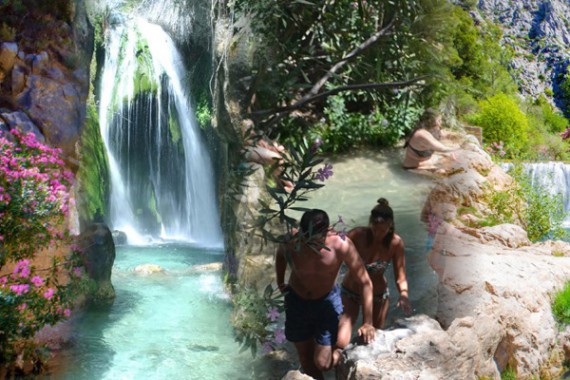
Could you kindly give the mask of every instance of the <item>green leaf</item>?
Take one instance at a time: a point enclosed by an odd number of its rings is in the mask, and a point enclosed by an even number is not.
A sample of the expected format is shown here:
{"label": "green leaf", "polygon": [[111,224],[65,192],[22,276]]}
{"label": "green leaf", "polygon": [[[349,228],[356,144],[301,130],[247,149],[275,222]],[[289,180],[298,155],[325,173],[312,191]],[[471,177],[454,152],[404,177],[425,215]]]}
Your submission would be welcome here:
{"label": "green leaf", "polygon": [[297,3],[311,6],[315,6],[315,4],[310,2],[306,0],[295,0],[292,2]]}
{"label": "green leaf", "polygon": [[298,207],[290,207],[289,209],[302,212],[306,212],[311,210],[310,208]]}

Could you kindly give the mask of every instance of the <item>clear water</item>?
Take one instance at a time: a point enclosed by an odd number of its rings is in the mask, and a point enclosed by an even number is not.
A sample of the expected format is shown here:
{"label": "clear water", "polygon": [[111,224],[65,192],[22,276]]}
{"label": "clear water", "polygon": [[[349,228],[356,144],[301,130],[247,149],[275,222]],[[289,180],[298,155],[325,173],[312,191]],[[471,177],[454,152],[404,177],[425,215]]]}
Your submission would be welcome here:
{"label": "clear water", "polygon": [[[212,379],[251,379],[251,368],[252,358],[249,352],[238,354],[239,347],[234,341],[229,320],[231,309],[227,294],[223,290],[220,270],[196,270],[194,266],[221,262],[224,253],[185,246],[168,246],[156,247],[118,247],[112,278],[116,293],[115,303],[105,308],[91,308],[76,319],[76,335],[73,348],[65,353],[60,372],[49,376],[54,379],[85,380],[114,379]],[[141,264],[155,264],[165,269],[163,273],[144,275],[135,273],[133,269]]]}
{"label": "clear water", "polygon": [[[46,378],[72,380],[119,379],[254,379],[254,361],[249,352],[238,353],[239,347],[234,341],[230,320],[231,305],[223,289],[220,271],[197,270],[196,266],[222,262],[224,252],[180,245],[168,245],[157,247],[118,247],[112,278],[116,291],[116,300],[110,307],[91,309],[78,316],[76,322],[76,335],[73,346],[63,354],[59,366]],[[369,213],[379,197],[387,198],[395,212],[396,230],[405,241],[410,298],[415,313],[435,314],[437,295],[436,291],[437,277],[427,262],[428,238],[425,225],[420,220],[421,211],[432,184],[431,180],[400,168],[400,151],[366,152],[333,160],[334,173],[324,188],[314,193],[309,201],[299,203],[298,206],[317,207],[326,210],[334,222],[340,214],[350,228],[359,225],[366,225]],[[392,271],[388,270],[387,275],[391,292],[391,310],[388,317],[387,325],[403,314],[394,308],[398,296]],[[165,272],[145,276],[134,272],[134,268],[143,264],[156,264],[163,268]],[[297,218],[301,214],[290,213]]]}

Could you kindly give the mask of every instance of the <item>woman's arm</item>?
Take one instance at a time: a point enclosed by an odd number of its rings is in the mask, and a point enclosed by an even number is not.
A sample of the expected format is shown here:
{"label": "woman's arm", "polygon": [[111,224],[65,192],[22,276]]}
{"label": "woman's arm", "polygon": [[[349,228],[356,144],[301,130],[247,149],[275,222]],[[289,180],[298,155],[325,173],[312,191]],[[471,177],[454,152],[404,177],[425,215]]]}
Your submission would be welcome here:
{"label": "woman's arm", "polygon": [[408,284],[406,276],[405,259],[404,243],[402,239],[398,235],[398,240],[395,245],[395,252],[393,258],[393,262],[394,276],[396,283],[400,296],[398,301],[396,307],[401,307],[405,314],[407,315],[411,314],[412,310],[408,297],[409,293]]}
{"label": "woman's arm", "polygon": [[420,150],[431,150],[445,153],[455,151],[461,148],[456,146],[448,147],[442,143],[432,135],[428,130],[422,129],[415,133],[412,139],[411,143],[414,148]]}

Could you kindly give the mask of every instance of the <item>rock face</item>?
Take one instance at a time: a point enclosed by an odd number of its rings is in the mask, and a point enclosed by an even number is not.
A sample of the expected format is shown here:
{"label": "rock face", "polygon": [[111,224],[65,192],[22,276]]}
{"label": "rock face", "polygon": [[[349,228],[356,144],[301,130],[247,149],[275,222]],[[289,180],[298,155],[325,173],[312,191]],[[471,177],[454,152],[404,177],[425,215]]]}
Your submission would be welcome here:
{"label": "rock face", "polygon": [[455,161],[440,160],[441,168],[445,173],[428,197],[423,214],[434,240],[428,262],[439,276],[437,320],[422,316],[412,317],[398,322],[394,330],[379,333],[379,340],[371,346],[349,347],[339,368],[338,379],[477,379],[483,377],[500,379],[500,374],[507,368],[514,369],[521,379],[547,373],[552,378],[560,378],[560,364],[568,355],[569,331],[560,331],[551,312],[551,296],[570,279],[570,244],[561,241],[533,244],[529,241],[525,231],[517,225],[509,224],[480,228],[471,227],[474,215],[467,216],[458,212],[462,207],[485,212],[485,193],[491,190],[500,191],[506,189],[511,180],[476,143],[467,141]]}
{"label": "rock face", "polygon": [[548,1],[534,0],[509,1],[505,0],[479,0],[477,9],[472,10],[472,15],[476,19],[485,18],[501,26],[503,33],[503,42],[514,51],[514,56],[511,62],[513,70],[517,73],[517,81],[522,93],[536,98],[547,89],[554,89],[555,96],[559,90],[558,86],[562,78],[558,74],[565,74],[568,63],[568,52],[567,47],[570,40],[570,5],[567,1],[557,0]]}
{"label": "rock face", "polygon": [[93,28],[86,21],[86,13],[79,0],[74,12],[75,20],[73,27],[61,20],[48,20],[41,26],[34,26],[38,29],[43,28],[47,29],[39,32],[47,42],[33,48],[25,41],[8,41],[0,44],[0,123],[10,128],[17,128],[26,132],[33,131],[40,141],[44,141],[53,147],[61,148],[68,163],[73,168],[76,164],[76,145],[84,125],[86,101],[89,87],[89,64],[93,49]]}

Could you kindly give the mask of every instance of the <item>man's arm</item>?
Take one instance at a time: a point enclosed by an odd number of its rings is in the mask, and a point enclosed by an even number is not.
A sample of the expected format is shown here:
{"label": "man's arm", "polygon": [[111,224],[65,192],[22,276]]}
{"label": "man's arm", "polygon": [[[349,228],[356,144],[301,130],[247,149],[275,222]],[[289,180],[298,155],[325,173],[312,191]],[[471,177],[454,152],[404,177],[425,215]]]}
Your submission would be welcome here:
{"label": "man's arm", "polygon": [[277,285],[280,291],[283,292],[286,286],[284,279],[287,265],[286,257],[285,256],[286,248],[284,244],[280,244],[277,250],[276,255],[275,261],[276,279]]}
{"label": "man's arm", "polygon": [[362,326],[358,330],[358,335],[362,337],[365,343],[369,343],[373,341],[375,336],[375,329],[373,326],[372,316],[373,312],[373,284],[357,251],[353,243],[350,239],[346,239],[342,242],[343,248],[343,253],[344,261],[348,267],[351,277],[357,279],[361,287],[363,322]]}

